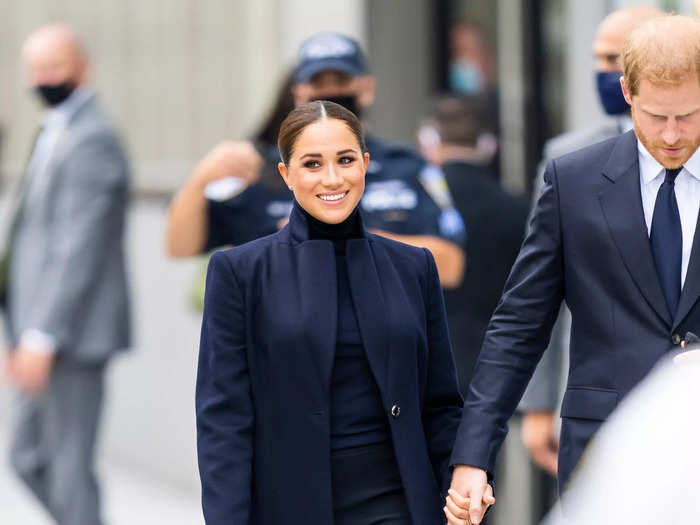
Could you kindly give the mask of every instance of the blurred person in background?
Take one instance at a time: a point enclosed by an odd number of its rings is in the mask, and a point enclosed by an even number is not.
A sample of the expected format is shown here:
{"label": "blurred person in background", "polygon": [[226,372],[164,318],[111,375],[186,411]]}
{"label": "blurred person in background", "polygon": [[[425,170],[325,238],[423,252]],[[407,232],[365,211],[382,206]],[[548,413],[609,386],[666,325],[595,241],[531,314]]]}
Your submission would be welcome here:
{"label": "blurred person in background", "polygon": [[103,402],[105,368],[112,355],[129,345],[129,315],[123,239],[129,187],[127,161],[116,132],[87,83],[89,74],[88,57],[74,32],[62,24],[43,26],[30,35],[23,46],[23,58],[30,87],[48,109],[21,183],[21,191],[10,230],[2,272],[5,317],[10,349],[5,358],[6,373],[17,388],[17,423],[10,448],[13,468],[59,525],[95,525],[101,523],[98,485],[93,468],[96,441]]}
{"label": "blurred person in background", "polygon": [[497,153],[500,117],[499,112],[499,96],[497,82],[497,64],[483,27],[477,23],[467,18],[460,18],[449,29],[449,41],[448,88],[451,93],[464,96],[479,96],[482,104],[483,128],[479,140],[480,148],[494,149],[489,165],[492,176],[496,178],[500,177],[499,157]]}
{"label": "blurred person in background", "polygon": [[500,297],[506,280],[521,245],[528,211],[528,201],[523,197],[512,196],[500,187],[490,170],[491,155],[479,148],[478,141],[486,128],[482,97],[447,95],[436,100],[427,125],[435,135],[436,141],[429,155],[442,169],[456,208],[463,218],[466,228],[466,252],[470,256],[463,281],[459,287],[444,291],[451,337],[462,394],[466,392],[487,325]]}
{"label": "blurred person in background", "polygon": [[[238,245],[268,234],[277,229],[281,222],[288,218],[292,205],[288,190],[279,176],[276,166],[279,156],[277,149],[277,134],[282,120],[295,107],[292,93],[293,75],[289,73],[278,90],[272,110],[249,141],[223,141],[214,148],[197,164],[188,180],[171,203],[166,240],[168,254],[175,256],[191,256],[227,244]],[[222,229],[227,237],[220,241],[212,236],[223,236]]]}
{"label": "blurred person in background", "polygon": [[[568,132],[551,139],[544,145],[544,154],[536,180],[533,196],[536,200],[542,190],[544,169],[547,163],[553,159],[603,140],[615,137],[633,128],[629,104],[625,101],[620,84],[622,73],[621,57],[624,40],[633,29],[646,21],[664,14],[661,10],[650,7],[630,7],[613,11],[599,24],[593,44],[593,52],[596,67],[595,72],[597,90],[601,104],[610,120],[602,125],[591,129]],[[558,433],[556,411],[561,402],[568,363],[568,348],[571,326],[571,315],[566,305],[563,305],[553,331],[549,346],[538,365],[518,408],[523,414],[522,438],[534,462],[553,477],[557,475]],[[537,200],[532,205],[533,212]]]}
{"label": "blurred person in background", "polygon": [[[370,135],[367,144],[372,160],[368,169],[366,189],[361,204],[367,227],[375,233],[413,245],[428,248],[435,257],[443,287],[455,287],[461,282],[464,266],[464,254],[460,245],[463,234],[463,223],[454,208],[440,172],[411,150],[387,143]],[[234,197],[206,198],[205,189],[213,180],[232,176],[239,172],[254,174],[241,176],[254,181],[261,170],[269,172],[279,162],[279,153],[273,150],[261,151],[248,141],[225,153],[225,162],[218,162],[219,154],[215,149],[196,167],[189,179],[173,199],[170,207],[167,238],[168,252],[174,256],[191,256],[227,245],[236,245],[275,231],[285,222],[293,197],[288,193],[284,203],[261,194],[259,183],[250,184]],[[291,91],[296,105],[319,99],[331,100],[344,106],[361,118],[374,101],[375,79],[369,73],[363,51],[353,39],[337,33],[318,33],[305,41],[301,46]]]}
{"label": "blurred person in background", "polygon": [[569,377],[561,411],[562,422],[557,481],[563,491],[588,442],[621,401],[663,357],[677,350],[686,332],[697,332],[700,325],[700,232],[696,232],[700,192],[700,21],[686,16],[664,16],[651,19],[633,30],[623,45],[622,91],[631,109],[634,130],[550,161],[545,171],[544,186],[531,225],[531,230],[513,267],[500,302],[490,322],[468,395],[451,462],[454,466],[452,488],[461,496],[451,505],[469,508],[472,522],[480,523],[489,490],[486,480],[493,475],[498,450],[507,432],[507,425],[547,344],[562,301],[566,301],[572,313]]}
{"label": "blurred person in background", "polygon": [[657,524],[680,525],[700,523],[700,499],[697,494],[700,477],[700,418],[691,416],[697,414],[700,395],[700,351],[691,347],[685,354],[663,362],[621,404],[593,441],[583,457],[580,467],[563,497],[564,516],[555,510],[543,525],[653,525]]}
{"label": "blurred person in background", "polygon": [[460,415],[461,406],[437,267],[430,252],[367,232],[360,202],[370,159],[359,119],[344,107],[328,101],[317,101],[297,106],[282,124],[279,136],[279,172],[295,198],[289,223],[276,233],[212,256],[208,272],[196,391],[198,453],[204,514],[208,525],[252,524],[437,525],[444,522],[442,509],[450,475],[448,461]]}

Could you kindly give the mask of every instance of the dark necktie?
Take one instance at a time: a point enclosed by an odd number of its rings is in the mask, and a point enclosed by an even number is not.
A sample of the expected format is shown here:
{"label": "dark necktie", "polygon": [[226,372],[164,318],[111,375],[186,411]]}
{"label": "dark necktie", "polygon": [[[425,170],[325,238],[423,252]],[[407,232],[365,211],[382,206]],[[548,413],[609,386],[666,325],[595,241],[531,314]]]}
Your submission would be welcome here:
{"label": "dark necktie", "polygon": [[682,167],[675,169],[667,169],[664,181],[658,190],[653,214],[650,238],[654,260],[660,282],[670,312],[673,317],[676,312],[681,292],[682,240],[682,229],[678,207],[674,189],[675,180]]}

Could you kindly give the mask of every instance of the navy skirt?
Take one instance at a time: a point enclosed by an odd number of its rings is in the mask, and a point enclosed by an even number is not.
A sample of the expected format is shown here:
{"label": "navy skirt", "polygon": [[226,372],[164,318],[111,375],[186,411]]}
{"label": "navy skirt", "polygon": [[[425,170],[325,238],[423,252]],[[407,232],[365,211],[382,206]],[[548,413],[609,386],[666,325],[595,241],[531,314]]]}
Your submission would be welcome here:
{"label": "navy skirt", "polygon": [[334,525],[412,525],[392,443],[382,443],[335,451],[331,455]]}

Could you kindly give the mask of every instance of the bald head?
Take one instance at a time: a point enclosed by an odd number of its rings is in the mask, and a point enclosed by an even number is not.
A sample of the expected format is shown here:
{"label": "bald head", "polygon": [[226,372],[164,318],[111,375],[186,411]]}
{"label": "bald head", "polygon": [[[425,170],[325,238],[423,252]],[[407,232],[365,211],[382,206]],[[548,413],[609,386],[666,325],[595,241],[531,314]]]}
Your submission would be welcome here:
{"label": "bald head", "polygon": [[76,34],[71,28],[63,24],[51,24],[39,28],[30,34],[23,46],[23,58],[26,69],[29,84],[34,87],[39,86],[53,86],[66,83],[74,88],[86,81],[87,65],[87,58]]}
{"label": "bald head", "polygon": [[647,7],[630,7],[612,11],[599,25],[593,45],[593,52],[596,59],[596,70],[601,71],[622,71],[621,56],[623,45],[627,36],[636,28],[647,21],[666,14],[657,8]]}

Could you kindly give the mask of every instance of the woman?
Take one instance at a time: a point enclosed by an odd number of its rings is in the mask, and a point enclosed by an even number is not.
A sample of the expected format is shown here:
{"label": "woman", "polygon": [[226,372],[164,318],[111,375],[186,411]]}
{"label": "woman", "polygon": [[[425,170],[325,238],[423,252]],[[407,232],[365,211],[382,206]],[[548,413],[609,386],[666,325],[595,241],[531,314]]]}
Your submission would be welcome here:
{"label": "woman", "polygon": [[208,272],[196,394],[199,463],[203,492],[203,507],[207,525],[254,524],[345,524],[428,525],[444,523],[442,498],[449,484],[449,456],[462,410],[447,332],[443,300],[435,264],[429,251],[398,243],[366,232],[358,209],[369,159],[358,119],[342,106],[326,101],[317,101],[293,109],[281,126],[278,143],[282,159],[278,171],[296,199],[289,224],[277,233],[212,256]]}

